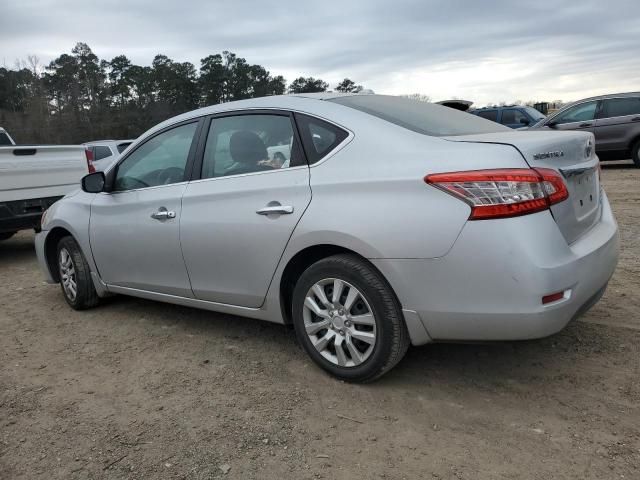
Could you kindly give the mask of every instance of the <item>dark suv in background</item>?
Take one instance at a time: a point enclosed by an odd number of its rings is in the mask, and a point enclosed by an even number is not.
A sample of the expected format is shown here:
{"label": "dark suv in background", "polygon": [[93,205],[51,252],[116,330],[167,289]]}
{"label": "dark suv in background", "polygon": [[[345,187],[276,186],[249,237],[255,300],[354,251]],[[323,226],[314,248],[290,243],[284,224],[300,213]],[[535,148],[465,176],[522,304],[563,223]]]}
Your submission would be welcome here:
{"label": "dark suv in background", "polygon": [[468,110],[468,112],[476,115],[514,129],[531,126],[543,120],[545,116],[533,107],[516,105],[499,106]]}
{"label": "dark suv in background", "polygon": [[594,133],[596,141],[596,152],[601,160],[615,160],[632,158],[636,166],[640,168],[640,92],[605,95],[583,99],[573,103],[533,125],[530,129],[546,129],[586,131]]}

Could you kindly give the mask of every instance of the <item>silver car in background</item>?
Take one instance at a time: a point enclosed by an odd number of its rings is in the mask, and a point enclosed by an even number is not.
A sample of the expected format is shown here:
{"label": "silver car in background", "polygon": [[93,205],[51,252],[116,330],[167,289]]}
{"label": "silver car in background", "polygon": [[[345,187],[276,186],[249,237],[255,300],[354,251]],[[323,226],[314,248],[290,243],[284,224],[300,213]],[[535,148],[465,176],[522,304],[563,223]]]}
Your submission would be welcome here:
{"label": "silver car in background", "polygon": [[[94,307],[106,295],[118,293],[293,325],[303,347],[319,366],[343,380],[364,382],[378,378],[400,361],[409,346],[441,341],[528,340],[555,334],[599,299],[616,267],[619,232],[601,182],[591,133],[546,131],[518,132],[472,115],[437,105],[384,95],[343,95],[327,93],[252,99],[212,106],[170,119],[141,136],[109,170],[85,176],[82,190],[54,204],[44,215],[36,246],[39,262],[49,282],[60,282],[66,302],[75,309]],[[273,163],[269,151],[287,145],[286,164]]]}
{"label": "silver car in background", "polygon": [[135,141],[133,140],[102,140],[98,141],[88,142],[83,144],[92,155],[92,165],[96,171],[105,171],[116,161],[121,153],[130,145]]}

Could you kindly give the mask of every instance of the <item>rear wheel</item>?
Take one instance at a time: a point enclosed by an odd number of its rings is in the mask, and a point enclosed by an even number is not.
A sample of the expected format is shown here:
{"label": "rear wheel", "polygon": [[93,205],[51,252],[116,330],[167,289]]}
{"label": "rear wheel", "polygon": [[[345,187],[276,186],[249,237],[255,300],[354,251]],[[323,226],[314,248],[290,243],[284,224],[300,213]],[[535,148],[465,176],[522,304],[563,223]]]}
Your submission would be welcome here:
{"label": "rear wheel", "polygon": [[636,167],[640,168],[640,140],[638,140],[634,145],[632,148],[631,152],[632,156],[632,159]]}
{"label": "rear wheel", "polygon": [[73,308],[77,310],[82,310],[97,306],[99,299],[91,278],[90,268],[76,241],[70,236],[66,236],[59,241],[57,249],[57,263],[62,291],[66,301]]}
{"label": "rear wheel", "polygon": [[293,319],[297,337],[306,351],[319,366],[340,379],[356,382],[366,382],[374,380],[384,374],[400,361],[408,349],[409,339],[400,306],[386,281],[370,264],[354,255],[340,254],[321,260],[310,266],[301,276],[296,285],[293,295]]}

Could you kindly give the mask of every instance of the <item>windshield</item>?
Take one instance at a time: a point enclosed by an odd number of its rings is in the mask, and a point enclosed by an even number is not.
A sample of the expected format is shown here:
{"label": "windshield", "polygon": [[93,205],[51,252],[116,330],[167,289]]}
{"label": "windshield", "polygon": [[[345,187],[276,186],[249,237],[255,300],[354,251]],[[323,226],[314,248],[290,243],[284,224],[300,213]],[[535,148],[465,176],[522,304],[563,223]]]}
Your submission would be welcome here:
{"label": "windshield", "polygon": [[528,107],[528,106],[524,108],[527,112],[534,120],[536,122],[545,118],[546,118],[545,115],[540,112],[534,108],[532,107]]}
{"label": "windshield", "polygon": [[329,101],[350,107],[377,117],[415,132],[432,136],[448,136],[489,133],[512,130],[508,128],[471,114],[436,104],[400,97],[381,95],[354,95],[330,99]]}

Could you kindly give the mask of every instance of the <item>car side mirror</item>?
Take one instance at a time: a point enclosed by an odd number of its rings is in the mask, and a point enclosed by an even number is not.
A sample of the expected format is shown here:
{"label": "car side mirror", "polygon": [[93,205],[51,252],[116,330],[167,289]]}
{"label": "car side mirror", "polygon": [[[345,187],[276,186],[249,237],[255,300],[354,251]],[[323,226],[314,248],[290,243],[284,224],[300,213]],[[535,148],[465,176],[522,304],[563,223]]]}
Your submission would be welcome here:
{"label": "car side mirror", "polygon": [[105,176],[103,172],[99,171],[87,175],[82,178],[81,182],[82,190],[88,193],[99,193],[103,191],[105,186]]}
{"label": "car side mirror", "polygon": [[548,122],[544,125],[550,128],[555,128],[557,126],[557,122],[555,121],[552,121]]}
{"label": "car side mirror", "polygon": [[525,126],[527,126],[531,123],[529,119],[524,118],[520,118],[519,123]]}

